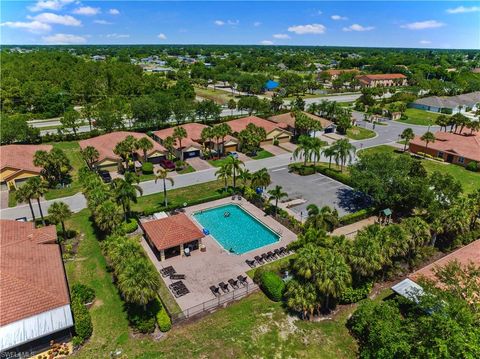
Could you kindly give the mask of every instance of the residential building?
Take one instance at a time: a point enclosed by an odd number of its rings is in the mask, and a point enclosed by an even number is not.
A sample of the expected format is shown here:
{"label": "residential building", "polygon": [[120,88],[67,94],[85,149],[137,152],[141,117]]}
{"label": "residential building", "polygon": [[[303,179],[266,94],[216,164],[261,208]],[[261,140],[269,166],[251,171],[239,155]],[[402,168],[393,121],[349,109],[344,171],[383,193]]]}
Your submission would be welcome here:
{"label": "residential building", "polygon": [[380,74],[360,75],[356,77],[360,81],[361,86],[366,87],[381,87],[404,86],[408,86],[407,78],[405,75],[398,73],[394,74]]}
{"label": "residential building", "polygon": [[[295,116],[293,112],[286,113],[269,117],[268,120],[278,124],[285,128],[292,133],[296,134],[295,123]],[[323,130],[317,132],[327,133],[331,133],[335,131],[335,125],[333,122],[326,119],[306,112],[301,112],[310,118],[319,122]]]}
{"label": "residential building", "polygon": [[[97,168],[110,171],[115,171],[122,162],[122,158],[118,155],[114,153],[115,146],[120,142],[124,140],[129,136],[133,136],[137,140],[145,137],[152,143],[153,147],[151,150],[147,151],[147,162],[159,163],[161,159],[165,157],[166,151],[162,145],[156,142],[146,135],[142,133],[123,131],[117,131],[88,139],[79,141],[80,148],[84,149],[89,146],[96,148],[99,153],[99,158],[95,165]],[[143,151],[139,149],[140,150],[135,151],[135,160],[142,162],[144,161],[144,156]]]}
{"label": "residential building", "polygon": [[35,353],[48,349],[51,340],[58,342],[68,341],[71,337],[74,324],[70,306],[70,299],[68,286],[63,264],[60,247],[56,242],[57,238],[55,225],[35,228],[33,222],[22,222],[10,220],[0,220],[0,353],[9,353],[8,357],[16,353]]}
{"label": "residential building", "polygon": [[204,147],[209,147],[218,153],[219,150],[223,152],[236,151],[238,144],[238,140],[230,135],[226,136],[223,144],[221,139],[214,139],[209,143],[207,142],[203,143],[201,134],[203,130],[209,126],[197,123],[190,123],[182,125],[173,127],[157,131],[154,132],[154,138],[161,143],[168,137],[173,137],[173,134],[176,127],[180,127],[184,128],[187,134],[187,138],[183,138],[181,141],[181,149],[180,146],[180,141],[177,140],[174,147],[175,149],[175,156],[180,158],[183,151],[183,158],[189,158],[201,156],[201,152]]}
{"label": "residential building", "polygon": [[434,157],[438,157],[449,163],[453,163],[465,166],[471,161],[480,162],[480,132],[472,132],[469,130],[465,130],[461,133],[455,133],[439,131],[435,133],[435,142],[430,142],[427,147],[425,142],[421,140],[420,136],[417,136],[410,142],[409,147],[410,152],[415,153],[426,153]]}
{"label": "residential building", "polygon": [[14,189],[30,178],[33,177],[39,176],[42,168],[34,165],[33,161],[35,153],[39,150],[50,151],[53,147],[50,145],[18,145],[6,145],[0,147],[0,186],[1,190]]}
{"label": "residential building", "polygon": [[277,123],[270,121],[264,119],[256,116],[249,116],[247,117],[241,118],[233,120],[227,122],[230,126],[234,134],[240,132],[246,128],[249,123],[254,124],[255,126],[264,128],[267,134],[266,138],[267,139],[260,144],[273,144],[274,139],[280,142],[289,142],[291,138],[292,133],[287,130],[286,125]]}
{"label": "residential building", "polygon": [[480,91],[469,93],[455,96],[445,97],[432,96],[419,99],[409,104],[410,107],[433,112],[452,114],[472,111],[474,112],[480,108]]}
{"label": "residential building", "polygon": [[186,247],[191,251],[199,249],[202,239],[205,235],[196,224],[191,221],[184,213],[163,218],[140,223],[145,235],[146,240],[159,260],[163,261],[174,256],[183,255]]}
{"label": "residential building", "polygon": [[340,75],[344,73],[357,73],[361,72],[357,69],[330,69],[323,71],[323,72],[329,75],[331,80],[331,81],[336,80],[339,76]]}

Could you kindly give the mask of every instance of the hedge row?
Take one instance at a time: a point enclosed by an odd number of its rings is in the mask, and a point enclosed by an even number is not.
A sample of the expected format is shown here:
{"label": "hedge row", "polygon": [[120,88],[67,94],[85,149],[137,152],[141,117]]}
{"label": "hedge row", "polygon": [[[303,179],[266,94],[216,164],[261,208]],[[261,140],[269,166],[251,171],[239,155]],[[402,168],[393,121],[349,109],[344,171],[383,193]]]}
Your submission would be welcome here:
{"label": "hedge row", "polygon": [[158,303],[160,308],[159,309],[156,314],[156,318],[157,324],[161,332],[167,332],[171,329],[172,325],[171,320],[163,304],[159,298],[157,298]]}
{"label": "hedge row", "polygon": [[283,294],[285,287],[285,283],[275,272],[271,271],[260,271],[257,277],[261,288],[267,296],[273,301],[277,302],[282,300]]}
{"label": "hedge row", "polygon": [[368,296],[371,291],[373,287],[373,282],[366,282],[361,286],[357,288],[351,288],[353,287],[348,288],[340,295],[339,300],[341,304],[347,304],[356,303],[363,299],[364,299]]}
{"label": "hedge row", "polygon": [[367,218],[374,214],[375,212],[375,208],[371,207],[370,208],[366,208],[350,214],[348,214],[340,218],[340,221],[341,225],[346,225],[354,223]]}
{"label": "hedge row", "polygon": [[349,186],[352,186],[352,182],[349,176],[345,173],[340,172],[336,170],[323,166],[317,165],[318,166],[309,165],[305,165],[301,163],[297,163],[289,165],[290,170],[301,175],[311,175],[318,172]]}
{"label": "hedge row", "polygon": [[138,223],[136,219],[135,218],[131,218],[127,221],[129,222],[124,222],[122,223],[123,231],[128,234],[128,233],[132,233],[137,230],[138,226]]}
{"label": "hedge row", "polygon": [[95,298],[95,291],[91,288],[83,284],[77,283],[72,286],[71,292],[72,298],[78,298],[83,304],[92,303]]}
{"label": "hedge row", "polygon": [[79,285],[74,291],[72,287],[71,300],[71,307],[73,314],[74,319],[74,323],[75,335],[73,339],[73,344],[76,346],[80,345],[92,335],[93,331],[93,326],[90,314],[87,307],[85,306],[85,302],[94,299],[91,296],[91,289],[85,286]]}

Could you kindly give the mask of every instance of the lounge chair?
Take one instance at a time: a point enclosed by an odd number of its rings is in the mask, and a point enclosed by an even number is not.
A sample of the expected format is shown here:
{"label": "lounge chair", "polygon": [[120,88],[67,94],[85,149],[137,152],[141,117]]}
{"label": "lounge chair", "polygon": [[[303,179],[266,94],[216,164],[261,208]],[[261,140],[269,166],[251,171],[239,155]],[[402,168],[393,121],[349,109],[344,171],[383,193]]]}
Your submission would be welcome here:
{"label": "lounge chair", "polygon": [[229,279],[228,282],[232,287],[232,288],[237,289],[239,288],[238,281],[239,280]]}
{"label": "lounge chair", "polygon": [[210,289],[215,296],[219,296],[220,294],[219,289],[220,291],[220,288],[213,285],[209,287],[211,288]]}
{"label": "lounge chair", "polygon": [[254,260],[248,260],[247,258],[246,263],[252,268],[253,268],[257,265],[255,263],[257,262]]}
{"label": "lounge chair", "polygon": [[268,252],[267,253],[267,257],[268,255],[271,259],[275,259],[276,255],[271,251],[270,251]]}
{"label": "lounge chair", "polygon": [[238,195],[237,198],[237,200],[242,200],[242,199],[241,195]]}
{"label": "lounge chair", "polygon": [[186,278],[187,277],[183,274],[172,274],[171,276],[170,274],[170,279],[173,280],[181,280]]}
{"label": "lounge chair", "polygon": [[260,264],[262,264],[264,261],[264,259],[258,255],[253,258]]}
{"label": "lounge chair", "polygon": [[270,260],[269,256],[265,253],[264,252],[261,256],[264,261],[270,261]]}
{"label": "lounge chair", "polygon": [[163,277],[167,277],[177,272],[175,270],[173,267],[174,266],[169,266],[160,270],[160,272]]}
{"label": "lounge chair", "polygon": [[238,277],[237,275],[237,278],[240,284],[241,283],[243,285],[247,284],[248,277],[246,276],[239,275]]}
{"label": "lounge chair", "polygon": [[223,283],[225,282],[221,282],[220,281],[219,286],[225,294],[226,293],[230,291],[228,287],[228,284]]}
{"label": "lounge chair", "polygon": [[169,285],[169,288],[177,288],[183,285],[184,285],[182,281],[179,281],[175,282]]}
{"label": "lounge chair", "polygon": [[274,249],[273,253],[278,257],[282,256],[282,255],[281,251],[277,248],[278,249]]}
{"label": "lounge chair", "polygon": [[175,297],[180,297],[185,295],[189,293],[190,293],[188,289],[186,287],[175,291],[174,293]]}
{"label": "lounge chair", "polygon": [[279,250],[281,253],[285,255],[289,253],[288,252],[285,247],[280,247]]}

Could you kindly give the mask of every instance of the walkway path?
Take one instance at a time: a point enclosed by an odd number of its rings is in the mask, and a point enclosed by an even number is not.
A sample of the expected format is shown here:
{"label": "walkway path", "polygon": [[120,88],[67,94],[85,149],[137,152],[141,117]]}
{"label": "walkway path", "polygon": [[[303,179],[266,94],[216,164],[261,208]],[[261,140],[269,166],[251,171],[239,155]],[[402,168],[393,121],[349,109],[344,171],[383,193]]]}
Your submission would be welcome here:
{"label": "walkway path", "polygon": [[376,222],[377,218],[376,216],[372,216],[370,217],[365,219],[354,223],[349,225],[343,226],[336,229],[331,234],[337,236],[344,235],[348,238],[354,238],[357,232],[368,226],[373,224]]}

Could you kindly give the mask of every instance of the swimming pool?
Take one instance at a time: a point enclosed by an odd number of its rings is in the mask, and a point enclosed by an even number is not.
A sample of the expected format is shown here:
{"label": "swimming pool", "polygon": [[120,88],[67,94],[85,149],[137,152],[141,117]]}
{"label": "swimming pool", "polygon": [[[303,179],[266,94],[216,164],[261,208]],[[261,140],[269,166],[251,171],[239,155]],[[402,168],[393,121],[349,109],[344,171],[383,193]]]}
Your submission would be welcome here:
{"label": "swimming pool", "polygon": [[[238,205],[229,204],[194,213],[193,216],[203,228],[208,230],[218,243],[226,250],[236,254],[242,254],[259,248],[277,242],[280,236],[275,233],[248,213]],[[225,216],[226,212],[230,215]]]}

